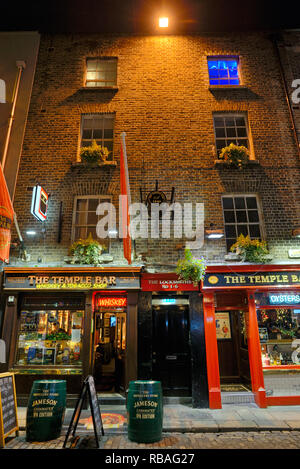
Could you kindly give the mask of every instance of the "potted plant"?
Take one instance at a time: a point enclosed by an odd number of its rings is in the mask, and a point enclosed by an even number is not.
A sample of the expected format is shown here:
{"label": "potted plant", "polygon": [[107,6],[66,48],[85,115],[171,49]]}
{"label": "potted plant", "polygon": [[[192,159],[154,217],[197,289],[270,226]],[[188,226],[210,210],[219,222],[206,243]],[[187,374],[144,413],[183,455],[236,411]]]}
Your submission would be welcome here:
{"label": "potted plant", "polygon": [[87,239],[80,239],[72,244],[69,250],[73,258],[71,262],[74,263],[97,265],[101,264],[101,260],[100,257],[102,252],[105,248],[105,246],[101,245],[98,241],[93,239],[90,233]]}
{"label": "potted plant", "polygon": [[237,239],[236,243],[231,246],[230,250],[241,256],[243,262],[244,261],[256,263],[265,263],[270,252],[267,249],[265,241],[260,241],[256,239],[251,240],[247,234],[246,238],[242,233]]}
{"label": "potted plant", "polygon": [[109,153],[110,153],[107,148],[97,144],[96,140],[93,140],[91,145],[86,147],[82,147],[80,151],[80,153],[81,161],[88,164],[94,164],[105,163],[107,160]]}
{"label": "potted plant", "polygon": [[177,264],[176,272],[179,276],[180,279],[187,281],[192,281],[194,285],[198,285],[198,284],[203,278],[205,273],[206,267],[205,259],[201,258],[199,259],[194,257],[191,252],[187,247],[184,254],[184,259],[180,259]]}
{"label": "potted plant", "polygon": [[234,166],[241,170],[248,162],[249,160],[249,150],[244,146],[239,146],[232,143],[230,143],[230,145],[222,149],[219,158],[225,162],[227,164],[231,166]]}

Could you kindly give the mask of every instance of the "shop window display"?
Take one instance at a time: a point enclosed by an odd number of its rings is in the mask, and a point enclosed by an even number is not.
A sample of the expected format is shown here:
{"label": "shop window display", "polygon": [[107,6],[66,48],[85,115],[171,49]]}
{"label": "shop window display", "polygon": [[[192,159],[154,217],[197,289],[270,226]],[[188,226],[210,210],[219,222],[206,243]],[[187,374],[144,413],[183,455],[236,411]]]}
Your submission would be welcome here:
{"label": "shop window display", "polygon": [[81,358],[83,327],[83,320],[84,312],[80,310],[78,311],[73,311],[65,310],[49,310],[21,311],[17,341],[17,352],[15,365],[24,367],[43,366],[52,366],[59,367],[80,366],[82,363]]}
{"label": "shop window display", "polygon": [[300,365],[300,315],[294,309],[284,308],[278,308],[274,309],[262,309],[258,310],[258,323],[262,354],[262,359],[263,367],[286,365]]}

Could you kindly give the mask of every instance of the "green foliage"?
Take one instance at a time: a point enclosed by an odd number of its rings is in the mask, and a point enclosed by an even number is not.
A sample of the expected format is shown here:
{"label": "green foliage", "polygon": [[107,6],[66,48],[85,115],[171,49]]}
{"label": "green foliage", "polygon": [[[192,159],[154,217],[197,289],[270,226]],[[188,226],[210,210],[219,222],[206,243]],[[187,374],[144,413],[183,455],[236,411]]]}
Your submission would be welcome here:
{"label": "green foliage", "polygon": [[248,163],[249,159],[249,152],[247,148],[243,146],[238,146],[232,143],[228,146],[223,148],[221,151],[219,158],[221,159],[228,164],[236,167],[239,169],[241,169]]}
{"label": "green foliage", "polygon": [[176,272],[179,276],[180,279],[187,281],[192,281],[196,285],[203,279],[205,272],[206,268],[206,264],[203,258],[199,259],[194,257],[191,252],[190,249],[186,248],[185,251],[184,259],[179,260],[177,264]]}
{"label": "green foliage", "polygon": [[91,145],[86,147],[82,147],[80,151],[80,153],[81,161],[86,163],[89,164],[98,164],[107,160],[109,153],[109,152],[106,147],[103,147],[97,144],[96,140],[93,140]]}
{"label": "green foliage", "polygon": [[73,256],[74,262],[77,262],[81,264],[97,265],[101,264],[100,258],[101,254],[105,247],[96,240],[95,241],[92,237],[90,233],[87,239],[80,239],[72,244],[70,248],[70,254]]}
{"label": "green foliage", "polygon": [[237,239],[237,242],[231,246],[230,250],[233,251],[242,256],[243,261],[251,262],[256,263],[266,263],[266,256],[270,253],[267,249],[265,241],[260,241],[256,239],[251,240],[247,234],[246,238],[242,233]]}

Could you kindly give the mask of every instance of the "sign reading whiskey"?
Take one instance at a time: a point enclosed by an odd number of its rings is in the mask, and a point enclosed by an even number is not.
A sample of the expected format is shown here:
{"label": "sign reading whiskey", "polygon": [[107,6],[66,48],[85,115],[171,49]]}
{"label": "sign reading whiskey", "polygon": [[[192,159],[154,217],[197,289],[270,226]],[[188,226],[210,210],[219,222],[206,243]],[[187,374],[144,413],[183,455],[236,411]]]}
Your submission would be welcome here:
{"label": "sign reading whiskey", "polygon": [[16,289],[23,290],[80,290],[119,289],[123,288],[128,289],[140,287],[139,277],[134,277],[133,274],[123,276],[115,274],[95,273],[90,274],[82,273],[70,273],[66,274],[56,273],[46,273],[44,274],[15,274],[5,273],[4,288],[6,290]]}
{"label": "sign reading whiskey", "polygon": [[233,273],[235,272],[217,273],[212,273],[206,274],[203,283],[203,288],[238,287],[248,287],[277,286],[295,286],[300,285],[300,271],[291,271],[289,272],[258,272],[254,273],[250,272]]}

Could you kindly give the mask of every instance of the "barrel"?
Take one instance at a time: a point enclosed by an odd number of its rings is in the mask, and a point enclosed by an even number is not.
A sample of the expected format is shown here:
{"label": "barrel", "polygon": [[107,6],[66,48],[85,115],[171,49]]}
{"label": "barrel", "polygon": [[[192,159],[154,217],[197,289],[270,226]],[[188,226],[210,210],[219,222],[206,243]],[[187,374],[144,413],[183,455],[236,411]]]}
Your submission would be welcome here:
{"label": "barrel", "polygon": [[26,422],[26,441],[46,441],[58,438],[60,436],[66,405],[66,380],[39,380],[35,382],[34,380],[28,402]]}
{"label": "barrel", "polygon": [[139,380],[135,381],[130,381],[129,386],[127,400],[128,430],[128,436],[129,440],[141,443],[150,443],[160,441],[162,437],[163,419],[163,400],[161,383],[158,381],[150,381]]}

